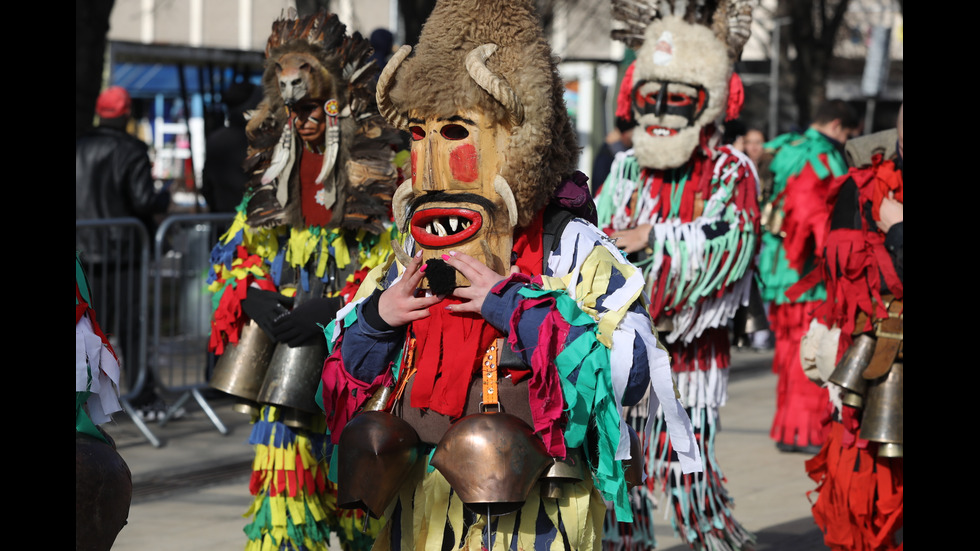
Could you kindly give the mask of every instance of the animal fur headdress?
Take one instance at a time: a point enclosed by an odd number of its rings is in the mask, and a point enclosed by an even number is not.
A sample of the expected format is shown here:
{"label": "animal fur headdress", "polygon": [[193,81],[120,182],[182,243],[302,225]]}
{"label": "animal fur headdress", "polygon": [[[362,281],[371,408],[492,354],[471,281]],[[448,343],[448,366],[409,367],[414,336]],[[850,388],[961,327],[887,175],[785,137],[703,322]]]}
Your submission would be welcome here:
{"label": "animal fur headdress", "polygon": [[[624,26],[613,31],[612,36],[637,51],[637,59],[623,83],[621,94],[628,94],[627,114],[641,126],[634,134],[634,146],[638,160],[645,166],[663,169],[677,167],[686,162],[705,136],[703,129],[710,129],[733,109],[729,105],[729,84],[732,79],[732,70],[749,36],[753,0],[613,0],[613,16]],[[644,82],[671,82],[696,87],[705,103],[687,125],[681,125],[667,116],[638,113],[634,106],[643,100],[644,91],[635,87]]]}
{"label": "animal fur headdress", "polygon": [[247,129],[249,148],[244,167],[249,175],[247,217],[249,225],[267,227],[281,225],[304,226],[300,197],[299,159],[304,148],[291,119],[295,107],[305,101],[313,101],[333,115],[333,129],[326,131],[324,159],[318,180],[327,192],[335,194],[325,207],[332,212],[330,225],[380,233],[389,214],[391,196],[397,184],[397,172],[392,163],[393,151],[389,145],[397,140],[397,132],[387,124],[377,111],[373,79],[381,69],[370,58],[372,51],[369,41],[357,33],[347,36],[345,25],[333,14],[321,10],[316,14],[300,18],[293,16],[274,21],[266,49],[266,64],[263,76],[264,99],[250,117]]}
{"label": "animal fur headdress", "polygon": [[563,86],[556,63],[530,0],[440,0],[423,28],[418,45],[410,58],[411,47],[405,46],[397,52],[383,72],[378,84],[378,104],[381,112],[393,126],[406,129],[410,111],[420,117],[451,117],[467,110],[477,110],[494,121],[511,125],[510,135],[502,155],[505,160],[500,173],[509,184],[517,203],[518,226],[526,226],[547,202],[557,186],[574,172],[579,148],[563,101]]}

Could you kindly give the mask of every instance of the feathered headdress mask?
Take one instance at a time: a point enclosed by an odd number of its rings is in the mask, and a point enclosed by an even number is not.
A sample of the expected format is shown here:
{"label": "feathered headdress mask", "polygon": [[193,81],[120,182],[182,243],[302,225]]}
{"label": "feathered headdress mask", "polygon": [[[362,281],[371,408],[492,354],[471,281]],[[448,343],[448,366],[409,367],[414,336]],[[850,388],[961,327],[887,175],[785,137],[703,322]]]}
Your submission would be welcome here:
{"label": "feathered headdress mask", "polygon": [[[322,165],[305,177],[314,180],[318,190],[316,204],[329,214],[317,218],[330,221],[325,225],[380,232],[388,216],[391,197],[397,183],[397,172],[392,163],[394,153],[390,145],[397,140],[397,134],[377,112],[373,79],[380,70],[370,58],[372,50],[369,42],[358,33],[348,36],[345,25],[333,14],[321,10],[312,16],[284,18],[274,22],[266,49],[266,67],[263,75],[264,99],[250,117],[247,128],[249,148],[244,167],[249,176],[246,213],[249,225],[267,227],[285,224],[296,226],[308,225],[301,206],[300,159],[305,147],[322,156]],[[325,126],[322,138],[318,136],[314,146],[306,142],[301,125],[309,121]]]}

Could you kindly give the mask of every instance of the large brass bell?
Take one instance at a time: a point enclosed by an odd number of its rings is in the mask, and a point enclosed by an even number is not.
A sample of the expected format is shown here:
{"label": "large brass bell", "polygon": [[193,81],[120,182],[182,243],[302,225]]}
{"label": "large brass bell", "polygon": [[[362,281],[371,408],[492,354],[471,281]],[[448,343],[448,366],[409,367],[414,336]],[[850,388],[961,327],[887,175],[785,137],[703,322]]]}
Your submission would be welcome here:
{"label": "large brass bell", "polygon": [[862,376],[863,371],[867,368],[874,353],[876,340],[867,334],[863,334],[858,336],[846,351],[828,380],[832,383],[839,385],[845,390],[842,397],[843,404],[858,408],[863,407],[863,396],[868,383]]}
{"label": "large brass bell", "polygon": [[510,414],[497,412],[472,414],[461,419],[449,430],[438,444],[430,462],[446,479],[468,508],[479,514],[502,515],[520,510],[533,486],[553,462],[542,442],[525,422]]}
{"label": "large brass bell", "polygon": [[279,343],[274,351],[267,374],[257,398],[260,403],[280,406],[282,415],[282,422],[288,426],[302,428],[311,426],[313,415],[320,413],[315,401],[315,391],[318,387],[327,355],[326,343],[322,339],[315,342],[293,348],[284,343]]}
{"label": "large brass bell", "polygon": [[[278,406],[281,411],[281,420],[285,425],[296,428],[311,428],[314,416],[322,413],[315,402],[314,395],[321,379],[323,366],[327,356],[326,339],[318,338],[309,343],[291,348],[287,343],[277,343],[269,363],[269,367],[257,397],[257,402]],[[316,279],[308,291],[298,290],[294,300],[294,308],[312,298],[321,296],[324,284]]]}
{"label": "large brass bell", "polygon": [[361,508],[376,518],[380,517],[405,481],[406,477],[418,459],[420,441],[417,434],[407,422],[391,414],[381,411],[365,411],[353,418],[346,426],[341,434],[338,446],[338,506],[348,509]]}
{"label": "large brass bell", "polygon": [[860,438],[879,443],[878,455],[885,457],[901,457],[903,441],[903,362],[895,362],[886,374],[868,383],[867,402],[861,421]]}
{"label": "large brass bell", "polygon": [[256,401],[267,372],[276,344],[255,322],[250,320],[243,328],[238,343],[228,345],[216,364],[210,382],[210,386],[236,397],[237,401],[233,408],[241,413],[252,414],[257,412]]}

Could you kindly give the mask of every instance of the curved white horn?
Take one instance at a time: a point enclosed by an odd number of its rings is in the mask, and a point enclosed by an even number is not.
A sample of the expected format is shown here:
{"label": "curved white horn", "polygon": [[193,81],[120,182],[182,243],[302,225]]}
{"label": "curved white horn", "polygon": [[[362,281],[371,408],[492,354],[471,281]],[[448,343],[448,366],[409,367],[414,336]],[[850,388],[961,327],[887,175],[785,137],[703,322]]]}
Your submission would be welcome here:
{"label": "curved white horn", "polygon": [[389,92],[394,83],[393,78],[402,61],[409,55],[412,50],[411,45],[404,45],[395,52],[380,74],[376,89],[376,95],[379,112],[391,125],[399,129],[407,129],[408,125],[408,117],[403,113],[399,112],[390,99]]}
{"label": "curved white horn", "polygon": [[511,189],[505,178],[499,174],[495,176],[494,185],[494,189],[502,198],[508,210],[509,220],[511,227],[516,227],[518,222],[518,213],[515,199]]}
{"label": "curved white horn", "polygon": [[403,233],[407,233],[407,215],[408,203],[414,196],[414,192],[411,179],[407,179],[399,185],[392,198],[392,210],[396,225],[399,231]]}
{"label": "curved white horn", "polygon": [[524,119],[524,111],[523,106],[516,94],[509,84],[486,67],[486,60],[494,53],[497,48],[496,44],[488,43],[477,47],[467,54],[465,61],[467,71],[477,84],[485,90],[505,107],[509,114],[511,122],[514,126],[520,125]]}

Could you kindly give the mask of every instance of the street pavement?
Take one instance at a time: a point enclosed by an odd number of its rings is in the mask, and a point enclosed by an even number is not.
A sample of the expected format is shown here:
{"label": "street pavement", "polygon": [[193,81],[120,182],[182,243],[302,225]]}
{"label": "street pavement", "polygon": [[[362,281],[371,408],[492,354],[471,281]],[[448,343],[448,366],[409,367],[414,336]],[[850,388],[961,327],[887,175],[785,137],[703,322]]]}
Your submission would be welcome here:
{"label": "street pavement", "polygon": [[[232,400],[226,398],[209,401],[230,433],[223,436],[193,400],[187,401],[185,417],[162,426],[150,422],[151,431],[164,443],[160,448],[150,444],[127,416],[117,414],[117,420],[104,427],[114,438],[133,475],[134,493],[128,521],[116,540],[113,551],[154,551],[241,550],[247,541],[243,531],[247,519],[243,517],[252,501],[247,487],[253,453],[247,442],[250,430],[248,417],[232,410]],[[728,482],[727,487],[735,501],[734,516],[757,537],[756,551],[816,551],[825,549],[820,532],[812,520],[807,494],[815,485],[805,474],[804,463],[808,455],[778,452],[768,434],[775,408],[776,378],[770,370],[772,353],[740,351],[734,352],[728,403],[721,410],[721,430],[716,438],[717,456]],[[661,551],[682,551],[690,548],[674,535],[662,508],[656,514],[657,549]]]}

